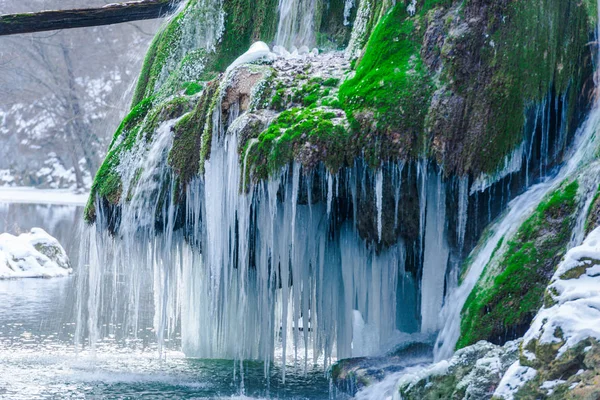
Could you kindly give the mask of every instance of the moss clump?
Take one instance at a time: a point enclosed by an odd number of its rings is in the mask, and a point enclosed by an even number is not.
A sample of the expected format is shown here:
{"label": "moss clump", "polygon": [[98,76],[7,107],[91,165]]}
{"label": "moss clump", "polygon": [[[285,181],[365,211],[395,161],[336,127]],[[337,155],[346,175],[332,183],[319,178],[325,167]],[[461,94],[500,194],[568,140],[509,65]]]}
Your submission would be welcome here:
{"label": "moss clump", "polygon": [[[423,6],[418,15],[411,17],[407,14],[405,3],[397,4],[381,21],[374,30],[369,40],[363,57],[357,67],[355,76],[342,84],[340,88],[340,99],[354,130],[378,135],[381,140],[396,144],[384,148],[399,151],[409,149],[414,157],[422,151],[423,136],[425,119],[433,91],[433,84],[428,71],[421,58],[420,54],[424,25],[421,20],[428,9],[441,2],[428,1]],[[381,154],[385,157],[391,154]]]}
{"label": "moss clump", "polygon": [[531,217],[524,222],[514,237],[508,241],[506,250],[499,263],[500,271],[495,271],[488,265],[482,277],[471,293],[462,311],[461,324],[461,335],[456,348],[462,348],[475,343],[480,340],[487,340],[496,343],[508,340],[526,329],[543,302],[545,290],[558,263],[566,250],[577,208],[576,197],[579,184],[575,181],[560,188],[539,205]]}
{"label": "moss clump", "polygon": [[108,153],[93,182],[88,203],[84,212],[84,219],[91,224],[95,219],[95,199],[100,196],[110,204],[116,204],[121,200],[123,184],[120,175],[117,170],[123,153],[131,150],[140,139],[150,142],[154,133],[161,122],[177,118],[189,111],[191,107],[188,98],[176,98],[154,105],[155,99],[151,97],[143,100],[136,105],[124,119],[115,134]]}
{"label": "moss clump", "polygon": [[[185,11],[179,14],[162,30],[155,36],[146,55],[133,97],[132,103],[133,107],[146,97],[153,95],[157,81],[163,69],[174,48],[178,47],[182,32],[182,27]],[[192,2],[190,1],[186,7],[186,11]]]}
{"label": "moss clump", "polygon": [[320,99],[330,94],[328,89],[322,89],[322,84],[317,80],[313,79],[298,89],[293,89],[291,99],[294,103],[303,105],[305,107],[309,107],[316,104]]}
{"label": "moss clump", "polygon": [[200,98],[193,111],[184,116],[174,127],[174,133],[173,144],[169,154],[168,160],[169,164],[178,176],[180,189],[184,189],[187,184],[198,172],[200,168],[200,159],[203,133],[208,120],[211,107],[211,103],[218,88],[218,81],[214,81],[209,83]]}
{"label": "moss clump", "polygon": [[188,96],[192,96],[202,91],[204,86],[197,82],[186,82],[181,86],[184,90],[184,94]]}
{"label": "moss clump", "polygon": [[281,113],[269,127],[255,138],[247,141],[242,152],[242,159],[246,160],[248,166],[247,173],[252,176],[254,180],[261,180],[278,171],[284,166],[296,160],[301,162],[308,167],[314,166],[317,162],[324,161],[327,167],[334,171],[339,169],[347,159],[350,137],[349,132],[343,124],[334,120],[339,117],[334,111],[318,108],[294,108]]}
{"label": "moss clump", "polygon": [[340,81],[340,79],[331,77],[327,79],[325,79],[322,83],[322,85],[328,87],[336,87],[339,85]]}

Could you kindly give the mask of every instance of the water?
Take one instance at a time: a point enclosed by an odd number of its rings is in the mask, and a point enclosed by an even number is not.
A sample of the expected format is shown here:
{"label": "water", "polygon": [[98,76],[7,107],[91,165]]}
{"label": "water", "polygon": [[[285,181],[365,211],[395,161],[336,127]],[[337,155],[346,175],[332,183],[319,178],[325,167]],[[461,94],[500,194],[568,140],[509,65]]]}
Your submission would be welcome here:
{"label": "water", "polygon": [[[293,47],[299,48],[303,46],[312,47],[316,44],[314,22],[317,3],[321,0],[279,0],[279,23],[275,43],[289,49]],[[350,5],[346,5],[346,9],[350,10]]]}
{"label": "water", "polygon": [[[589,171],[583,174],[583,187],[578,194],[581,207],[571,239],[570,246],[579,245],[583,240],[585,214],[591,202],[600,181],[594,163],[598,146],[598,132],[600,125],[600,97],[598,91],[600,80],[600,70],[596,70],[594,76],[596,94],[591,112],[576,133],[572,148],[564,157],[565,162],[555,173],[551,174],[543,181],[531,187],[524,193],[510,202],[508,211],[497,221],[489,227],[490,237],[476,249],[467,274],[461,285],[453,290],[448,297],[441,314],[443,326],[437,338],[435,352],[436,361],[448,358],[453,354],[455,345],[460,335],[460,313],[470,293],[476,284],[502,238],[511,236],[520,226],[524,220],[541,201],[545,196],[553,191],[566,179],[575,177],[583,167],[588,167]],[[540,170],[542,174],[548,168],[548,121],[550,112],[545,101],[541,106],[542,118],[542,156],[540,160]],[[595,34],[600,35],[600,19]],[[597,50],[596,59],[600,59],[600,46]],[[598,1],[598,11],[600,14],[600,1]],[[544,117],[547,109],[548,118]],[[538,109],[536,113],[536,125],[537,119]]]}
{"label": "water", "polygon": [[245,362],[241,372],[239,361],[187,359],[178,351],[168,351],[164,359],[158,359],[155,335],[151,332],[152,320],[150,312],[140,328],[148,332],[145,338],[135,343],[108,338],[98,347],[94,355],[87,348],[77,355],[73,340],[75,328],[74,294],[76,290],[75,277],[61,279],[0,281],[0,398],[13,399],[120,398],[235,398],[243,392],[246,396],[291,399],[329,399],[329,382],[320,370],[297,373],[292,370],[288,371],[285,385],[281,382],[279,369],[274,367],[266,378],[263,363]]}

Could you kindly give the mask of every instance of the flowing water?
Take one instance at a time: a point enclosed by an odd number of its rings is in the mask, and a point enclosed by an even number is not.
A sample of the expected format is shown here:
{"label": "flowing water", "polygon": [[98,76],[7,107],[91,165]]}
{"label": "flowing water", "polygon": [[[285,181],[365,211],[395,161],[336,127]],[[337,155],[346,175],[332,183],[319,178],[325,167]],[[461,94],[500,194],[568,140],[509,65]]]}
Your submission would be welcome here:
{"label": "flowing water", "polygon": [[[299,48],[303,46],[311,47],[315,45],[316,41],[315,36],[315,13],[319,0],[279,0],[279,4],[278,8],[279,14],[279,21],[277,33],[275,41],[277,45],[290,49],[293,47]],[[350,5],[346,5],[349,16]],[[345,16],[346,20],[349,17]]]}
{"label": "flowing water", "polygon": [[103,398],[121,399],[150,398],[196,398],[200,399],[237,398],[329,399],[329,384],[321,370],[302,372],[288,371],[285,386],[281,380],[281,371],[275,366],[265,378],[263,363],[255,362],[240,363],[226,360],[208,360],[185,358],[181,352],[168,350],[163,359],[158,358],[156,336],[152,329],[153,313],[147,306],[139,312],[146,317],[141,318],[137,340],[108,336],[98,343],[94,354],[88,349],[77,352],[74,343],[76,312],[75,307],[76,277],[47,280],[32,279],[28,280],[0,281],[0,399],[28,399]]}
{"label": "flowing water", "polygon": [[[234,104],[224,119],[219,105],[215,108],[210,159],[203,165],[205,174],[188,184],[185,202],[179,204],[172,198],[175,181],[167,162],[175,119],[161,124],[148,144],[144,140],[122,156],[120,172],[124,184],[120,218],[113,221],[110,212],[97,203],[98,223],[93,226],[75,230],[82,208],[50,206],[0,206],[0,227],[8,231],[40,226],[57,236],[79,267],[73,277],[53,280],[0,281],[0,398],[242,398],[323,399],[348,397],[332,387],[326,376],[327,367],[340,358],[384,355],[400,344],[415,342],[432,344],[437,332],[436,357],[449,357],[459,334],[460,309],[501,238],[513,232],[539,201],[591,157],[600,111],[596,107],[578,133],[567,163],[556,171],[549,171],[548,154],[559,152],[567,138],[560,137],[551,150],[548,129],[542,128],[539,171],[550,176],[511,202],[508,211],[490,229],[491,237],[477,250],[469,273],[460,287],[449,272],[452,253],[464,251],[472,193],[488,188],[497,177],[482,176],[469,188],[469,178],[445,182],[442,171],[424,160],[408,166],[403,163],[386,164],[372,171],[360,162],[333,175],[323,168],[306,175],[296,163],[264,183],[244,182],[245,170],[238,157],[239,104]],[[315,0],[280,0],[276,43],[287,48],[314,45]],[[390,232],[398,231],[405,200],[410,197],[417,203],[415,240],[384,245]],[[203,0],[217,22],[204,33],[205,43],[183,41],[182,51],[215,44],[223,17],[218,0]],[[394,384],[401,372],[395,372],[381,384],[357,393],[357,398],[382,398],[394,391]],[[534,150],[523,145],[506,162],[506,175],[528,165]],[[589,175],[584,186],[585,205],[589,202],[598,179]],[[450,185],[456,185],[456,211],[447,208]],[[534,115],[544,123],[550,105],[543,103]],[[344,18],[348,18],[355,1],[346,0]],[[456,218],[455,230],[450,231],[447,219]],[[414,188],[400,185],[413,177]],[[575,244],[582,236],[575,231],[572,240]]]}

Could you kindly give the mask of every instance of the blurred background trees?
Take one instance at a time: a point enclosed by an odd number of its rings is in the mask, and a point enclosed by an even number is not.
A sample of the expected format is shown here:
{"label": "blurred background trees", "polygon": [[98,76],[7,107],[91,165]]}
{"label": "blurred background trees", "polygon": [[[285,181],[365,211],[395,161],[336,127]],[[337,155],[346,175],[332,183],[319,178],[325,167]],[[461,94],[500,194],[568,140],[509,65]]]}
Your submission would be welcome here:
{"label": "blurred background trees", "polygon": [[[84,189],[88,188],[112,138],[115,129],[128,108],[132,89],[140,69],[144,54],[160,24],[160,19],[115,25],[31,34],[0,37],[0,186],[7,185]],[[0,14],[57,9],[78,8],[108,4],[109,0],[0,0]]]}

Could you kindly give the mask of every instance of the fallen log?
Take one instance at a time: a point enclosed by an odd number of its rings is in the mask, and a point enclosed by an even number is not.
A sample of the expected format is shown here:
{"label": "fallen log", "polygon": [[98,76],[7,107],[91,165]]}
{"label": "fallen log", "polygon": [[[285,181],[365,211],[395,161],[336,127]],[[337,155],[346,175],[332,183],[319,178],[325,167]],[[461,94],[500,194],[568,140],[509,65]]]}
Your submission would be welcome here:
{"label": "fallen log", "polygon": [[56,30],[117,24],[131,21],[160,18],[174,11],[182,0],[139,0],[129,2],[110,4],[102,7],[82,9],[43,11],[39,12],[16,14],[0,15],[0,36]]}

